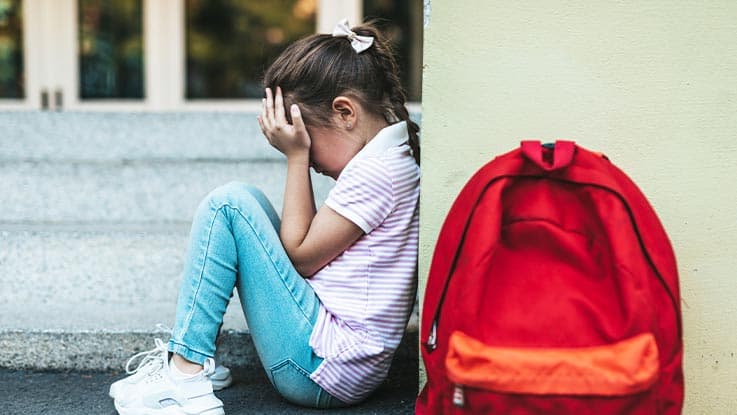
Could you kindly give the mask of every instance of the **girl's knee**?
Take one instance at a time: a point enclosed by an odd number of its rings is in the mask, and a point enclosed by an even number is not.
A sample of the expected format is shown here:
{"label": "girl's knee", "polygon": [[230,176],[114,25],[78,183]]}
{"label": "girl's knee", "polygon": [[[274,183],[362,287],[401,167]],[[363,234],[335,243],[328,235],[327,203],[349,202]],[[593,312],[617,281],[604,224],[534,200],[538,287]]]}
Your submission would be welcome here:
{"label": "girl's knee", "polygon": [[239,211],[244,214],[248,212],[252,216],[262,217],[262,212],[274,228],[278,229],[279,223],[279,218],[271,203],[261,190],[254,186],[246,183],[234,181],[218,187],[212,191],[203,199],[198,208],[196,216],[208,214],[214,211],[219,211],[226,207]]}
{"label": "girl's knee", "polygon": [[216,209],[226,205],[248,210],[260,206],[258,197],[264,194],[256,187],[243,182],[234,181],[220,186],[209,193],[203,201],[203,204]]}
{"label": "girl's knee", "polygon": [[287,359],[269,368],[270,378],[278,393],[286,400],[294,404],[311,408],[328,408],[327,404],[324,399],[320,399],[323,391],[310,377],[310,373],[290,359]]}

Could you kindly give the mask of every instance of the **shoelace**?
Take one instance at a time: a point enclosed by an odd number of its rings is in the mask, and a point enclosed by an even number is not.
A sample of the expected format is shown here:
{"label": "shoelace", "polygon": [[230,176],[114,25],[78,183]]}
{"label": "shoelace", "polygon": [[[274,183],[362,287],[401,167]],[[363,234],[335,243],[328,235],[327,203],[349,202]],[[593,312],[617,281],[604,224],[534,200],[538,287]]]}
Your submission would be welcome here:
{"label": "shoelace", "polygon": [[[157,358],[156,353],[162,353],[162,350],[166,350],[165,344],[158,337],[154,341],[156,345],[154,349],[147,351],[138,353],[131,357],[126,364],[125,369],[128,375],[136,373],[150,362],[161,360],[162,355]],[[171,333],[172,329],[161,323],[157,323],[156,327],[159,331]],[[134,370],[130,370],[130,366],[136,359],[142,357],[144,358],[142,359]]]}
{"label": "shoelace", "polygon": [[204,362],[203,366],[203,370],[204,374],[206,377],[211,375],[214,373],[216,364],[213,358],[207,358]]}
{"label": "shoelace", "polygon": [[[155,338],[154,340],[156,347],[153,349],[135,354],[128,360],[125,367],[126,373],[130,375],[135,374],[150,363],[156,363],[161,366],[167,358],[168,360],[168,349],[166,344],[159,338]],[[207,358],[203,365],[204,376],[209,376],[215,372],[216,366],[216,361],[212,358]],[[160,323],[156,325],[157,329],[166,332],[171,333],[171,328],[163,324]],[[141,360],[138,364],[135,369],[131,370],[130,367],[139,357]]]}
{"label": "shoelace", "polygon": [[[137,353],[130,358],[126,364],[125,369],[127,374],[131,375],[136,373],[150,363],[156,363],[163,364],[165,359],[168,357],[167,348],[163,341],[157,337],[154,341],[156,346],[154,349],[147,351]],[[141,359],[136,368],[131,370],[132,365],[139,357]]]}

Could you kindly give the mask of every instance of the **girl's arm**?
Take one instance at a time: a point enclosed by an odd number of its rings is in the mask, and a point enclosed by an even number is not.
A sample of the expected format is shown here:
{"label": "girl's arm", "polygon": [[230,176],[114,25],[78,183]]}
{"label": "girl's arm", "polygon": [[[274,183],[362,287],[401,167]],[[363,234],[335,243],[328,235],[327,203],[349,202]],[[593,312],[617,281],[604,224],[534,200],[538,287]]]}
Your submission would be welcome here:
{"label": "girl's arm", "polygon": [[[308,277],[312,275],[353,244],[363,233],[362,229],[327,206],[322,206],[316,213],[309,169],[309,153],[287,156],[287,172],[280,232],[280,237],[283,245],[294,266],[301,275]],[[298,121],[293,112],[293,120]]]}
{"label": "girl's arm", "polygon": [[262,114],[259,118],[259,123],[264,134],[272,145],[287,156],[287,174],[280,232],[280,238],[287,254],[298,272],[306,278],[312,275],[353,244],[364,233],[359,226],[325,206],[316,212],[312,187],[309,171],[309,153],[311,142],[297,106],[293,105],[291,109],[293,124],[287,124],[281,91],[277,88],[276,98],[272,98],[271,90],[267,88]]}

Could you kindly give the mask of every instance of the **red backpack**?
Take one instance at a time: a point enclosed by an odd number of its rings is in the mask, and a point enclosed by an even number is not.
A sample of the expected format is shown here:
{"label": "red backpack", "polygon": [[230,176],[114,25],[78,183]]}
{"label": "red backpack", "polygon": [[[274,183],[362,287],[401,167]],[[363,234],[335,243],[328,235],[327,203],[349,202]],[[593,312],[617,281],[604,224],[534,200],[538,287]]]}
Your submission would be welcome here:
{"label": "red backpack", "polygon": [[672,415],[681,413],[684,392],[680,301],[676,263],[669,240],[653,209],[634,183],[603,156],[562,140],[545,147],[535,141],[525,141],[520,148],[498,157],[479,170],[464,187],[448,213],[435,248],[424,301],[421,328],[422,355],[427,371],[427,383],[417,401],[416,414],[547,414],[584,414]]}

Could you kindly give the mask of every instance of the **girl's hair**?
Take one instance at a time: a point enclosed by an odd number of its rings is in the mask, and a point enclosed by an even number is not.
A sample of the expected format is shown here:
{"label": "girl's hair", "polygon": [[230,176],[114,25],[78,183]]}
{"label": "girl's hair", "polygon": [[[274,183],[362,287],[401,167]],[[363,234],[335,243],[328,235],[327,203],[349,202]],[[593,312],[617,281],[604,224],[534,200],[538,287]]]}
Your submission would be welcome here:
{"label": "girl's hair", "polygon": [[[357,35],[374,37],[373,45],[361,53],[356,53],[348,39],[325,34],[315,34],[297,41],[286,48],[267,70],[264,76],[264,86],[274,90],[277,86],[281,87],[286,109],[295,103],[299,103],[306,125],[325,125],[331,123],[332,103],[335,97],[342,95],[350,96],[358,100],[366,110],[384,118],[390,124],[406,120],[409,136],[409,141],[415,160],[419,165],[420,155],[418,138],[419,126],[410,119],[408,110],[405,106],[406,95],[399,78],[399,70],[390,45],[372,22],[351,28]],[[285,113],[291,123],[289,111]]]}

